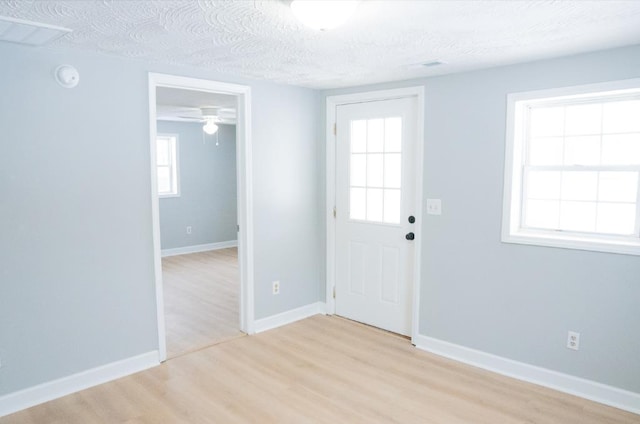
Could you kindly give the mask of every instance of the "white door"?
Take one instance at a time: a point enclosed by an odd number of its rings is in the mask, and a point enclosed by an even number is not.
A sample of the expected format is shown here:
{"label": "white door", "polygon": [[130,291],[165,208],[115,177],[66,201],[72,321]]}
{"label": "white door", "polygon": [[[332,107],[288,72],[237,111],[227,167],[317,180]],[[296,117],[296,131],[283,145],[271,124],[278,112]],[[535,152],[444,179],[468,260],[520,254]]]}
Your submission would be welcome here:
{"label": "white door", "polygon": [[403,98],[337,106],[336,187],[336,275],[335,298],[336,314],[397,333],[411,335],[412,274],[414,255],[413,242],[406,237],[415,230],[410,218],[415,212],[415,194],[414,157],[416,130],[416,98]]}

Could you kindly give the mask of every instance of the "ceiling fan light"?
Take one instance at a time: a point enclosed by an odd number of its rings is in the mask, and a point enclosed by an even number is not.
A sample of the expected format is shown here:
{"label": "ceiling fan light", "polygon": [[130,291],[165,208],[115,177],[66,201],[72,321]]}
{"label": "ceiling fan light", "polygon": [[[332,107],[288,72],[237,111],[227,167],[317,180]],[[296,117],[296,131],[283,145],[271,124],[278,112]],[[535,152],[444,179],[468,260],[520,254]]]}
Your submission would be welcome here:
{"label": "ceiling fan light", "polygon": [[332,29],[346,22],[355,11],[358,4],[358,0],[344,0],[340,1],[330,0],[293,0],[290,6],[295,16],[305,25],[314,29],[322,31]]}
{"label": "ceiling fan light", "polygon": [[218,129],[218,126],[212,121],[214,120],[208,120],[203,127],[203,130],[206,134],[211,135],[216,133]]}

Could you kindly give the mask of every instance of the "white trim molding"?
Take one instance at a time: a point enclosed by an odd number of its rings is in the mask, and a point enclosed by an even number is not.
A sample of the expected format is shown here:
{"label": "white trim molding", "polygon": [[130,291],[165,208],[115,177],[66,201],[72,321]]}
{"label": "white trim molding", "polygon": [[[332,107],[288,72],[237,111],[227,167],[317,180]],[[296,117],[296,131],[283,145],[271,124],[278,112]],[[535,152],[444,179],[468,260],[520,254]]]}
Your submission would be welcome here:
{"label": "white trim molding", "polygon": [[413,341],[417,348],[451,359],[503,375],[549,388],[624,410],[640,415],[640,393],[636,393],[593,381],[502,357],[419,334]]}
{"label": "white trim molding", "polygon": [[248,334],[254,333],[254,283],[253,210],[251,108],[251,87],[242,85],[166,74],[148,73],[149,93],[150,172],[151,176],[151,217],[153,233],[153,248],[159,348],[160,361],[166,360],[166,343],[161,259],[159,201],[157,190],[156,153],[155,141],[157,133],[156,122],[156,87],[165,87],[231,95],[237,97],[237,116],[236,133],[237,147],[236,154],[238,227],[238,256],[240,276],[240,330]]}
{"label": "white trim molding", "polygon": [[413,97],[417,99],[416,112],[415,174],[415,214],[416,220],[414,232],[418,235],[414,243],[414,249],[412,299],[412,327],[411,331],[412,339],[418,335],[419,317],[422,237],[423,183],[424,133],[424,111],[425,91],[424,86],[413,86],[394,89],[373,91],[333,96],[327,96],[326,101],[326,204],[325,218],[326,226],[326,314],[335,314],[335,301],[333,296],[335,284],[335,218],[333,213],[336,202],[336,134],[334,134],[334,126],[337,121],[337,106],[356,103]]}
{"label": "white trim molding", "polygon": [[154,367],[160,364],[158,351],[153,351],[104,365],[75,374],[18,391],[0,397],[0,417],[5,416],[36,405],[123,377]]}
{"label": "white trim molding", "polygon": [[161,249],[161,256],[166,257],[186,254],[203,252],[217,250],[234,247],[238,246],[238,240],[230,240],[228,241],[218,242],[174,248],[166,249]]}
{"label": "white trim molding", "polygon": [[254,329],[256,333],[262,332],[286,325],[312,316],[320,314],[326,314],[326,304],[323,302],[317,302],[297,308],[264,318],[256,320],[254,324]]}

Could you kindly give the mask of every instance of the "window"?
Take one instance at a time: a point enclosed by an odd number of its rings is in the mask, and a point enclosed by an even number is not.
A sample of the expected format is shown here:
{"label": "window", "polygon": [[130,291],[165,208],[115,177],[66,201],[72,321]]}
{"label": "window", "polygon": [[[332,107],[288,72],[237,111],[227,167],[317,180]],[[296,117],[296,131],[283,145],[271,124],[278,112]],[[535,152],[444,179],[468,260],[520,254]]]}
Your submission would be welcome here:
{"label": "window", "polygon": [[162,197],[172,197],[179,196],[178,167],[178,139],[177,135],[161,134],[157,136],[156,143],[157,189],[158,187],[158,195]]}
{"label": "window", "polygon": [[617,82],[509,95],[502,241],[509,242],[633,254],[640,255],[640,80],[626,80]]}
{"label": "window", "polygon": [[399,224],[401,212],[402,140],[402,120],[399,116],[375,119],[351,121],[350,144],[350,219],[363,221],[394,224]]}

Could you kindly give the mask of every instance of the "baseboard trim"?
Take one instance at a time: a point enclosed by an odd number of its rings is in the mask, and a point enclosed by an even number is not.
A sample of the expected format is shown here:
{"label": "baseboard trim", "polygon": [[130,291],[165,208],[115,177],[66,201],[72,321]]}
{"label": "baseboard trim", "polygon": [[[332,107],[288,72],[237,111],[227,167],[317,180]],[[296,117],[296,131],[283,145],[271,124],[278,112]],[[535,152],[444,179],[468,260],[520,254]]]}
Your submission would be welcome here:
{"label": "baseboard trim", "polygon": [[228,241],[218,242],[212,243],[181,247],[177,248],[165,249],[161,250],[161,256],[163,257],[194,253],[216,250],[238,246],[238,240],[230,240]]}
{"label": "baseboard trim", "polygon": [[255,333],[259,333],[292,323],[318,314],[326,314],[326,304],[323,302],[316,302],[311,304],[287,311],[268,317],[257,320],[254,323],[254,327]]}
{"label": "baseboard trim", "polygon": [[48,401],[52,400],[104,383],[151,368],[160,364],[158,350],[150,352],[104,365],[75,374],[5,395],[0,396],[0,417],[8,415]]}
{"label": "baseboard trim", "polygon": [[426,336],[419,335],[412,340],[417,348],[451,359],[517,379],[543,386],[600,403],[638,414],[640,414],[640,393],[636,393],[593,381],[513,360]]}

